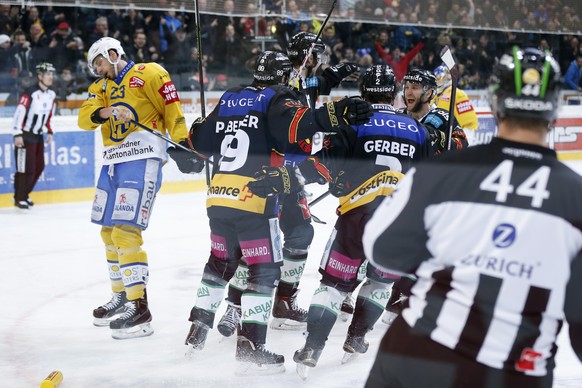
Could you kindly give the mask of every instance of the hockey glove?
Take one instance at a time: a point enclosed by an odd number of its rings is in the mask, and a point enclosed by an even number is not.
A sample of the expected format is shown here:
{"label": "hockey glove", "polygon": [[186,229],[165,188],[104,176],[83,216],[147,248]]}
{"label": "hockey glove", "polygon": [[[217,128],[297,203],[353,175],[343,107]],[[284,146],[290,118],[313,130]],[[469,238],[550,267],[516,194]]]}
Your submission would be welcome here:
{"label": "hockey glove", "polygon": [[[204,169],[204,161],[202,160],[192,152],[189,152],[180,148],[172,147],[168,147],[167,151],[169,155],[176,163],[179,169],[183,173],[198,173]],[[189,148],[188,144],[185,140],[179,144]]]}
{"label": "hockey glove", "polygon": [[337,65],[329,67],[323,71],[323,75],[331,84],[332,82],[332,87],[336,87],[338,85],[345,79],[349,76],[349,80],[357,80],[359,77],[359,66],[354,63],[341,63]]}
{"label": "hockey glove", "polygon": [[330,130],[334,130],[340,125],[344,124],[351,125],[360,125],[366,123],[372,115],[373,111],[371,105],[367,102],[358,97],[349,97],[336,102],[329,102],[327,103],[316,111],[316,117],[319,124],[324,128]]}
{"label": "hockey glove", "polygon": [[328,183],[331,179],[329,171],[327,167],[321,163],[319,159],[315,156],[311,156],[299,164],[298,167],[305,181],[305,184],[313,183],[317,183],[322,185]]}
{"label": "hockey glove", "polygon": [[287,169],[287,167],[265,167],[255,175],[255,180],[248,183],[247,186],[250,191],[259,197],[264,198],[279,194],[288,194],[295,190],[299,189],[301,185],[295,171]]}
{"label": "hockey glove", "polygon": [[433,150],[434,155],[438,155],[447,150],[447,137],[445,132],[429,127],[429,131],[431,143]]}
{"label": "hockey glove", "polygon": [[344,171],[340,171],[332,180],[329,185],[329,190],[332,195],[339,198],[347,194],[352,190],[350,183],[346,179]]}

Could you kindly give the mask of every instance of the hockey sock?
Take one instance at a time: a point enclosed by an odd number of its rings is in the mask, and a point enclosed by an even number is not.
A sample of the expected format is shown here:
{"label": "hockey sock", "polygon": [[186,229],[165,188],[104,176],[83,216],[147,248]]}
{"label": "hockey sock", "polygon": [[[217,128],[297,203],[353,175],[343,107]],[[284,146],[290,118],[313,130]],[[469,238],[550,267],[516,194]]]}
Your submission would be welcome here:
{"label": "hockey sock", "polygon": [[241,300],[242,319],[241,334],[248,339],[257,344],[265,344],[269,318],[270,318],[272,305],[273,302],[272,293],[262,293],[252,290],[247,289],[243,294]]}
{"label": "hockey sock", "polygon": [[147,284],[149,275],[148,268],[148,261],[146,252],[141,249],[143,242],[141,235],[141,229],[133,226],[125,225],[116,225],[113,229],[111,236],[113,243],[117,247],[117,251],[120,267],[123,282],[128,300],[135,300],[144,296],[144,290]]}
{"label": "hockey sock", "polygon": [[362,336],[372,329],[374,325],[383,313],[384,308],[390,297],[390,293],[394,283],[380,283],[376,281],[368,279],[362,286],[358,294],[356,302],[355,311],[348,332],[350,335]]}
{"label": "hockey sock", "polygon": [[309,308],[308,314],[307,333],[306,346],[317,348],[323,348],[340,312],[341,306],[346,294],[339,291],[331,286],[320,284],[320,286],[316,289]]}
{"label": "hockey sock", "polygon": [[119,293],[124,291],[124,287],[121,274],[120,269],[117,251],[112,239],[111,236],[113,229],[112,227],[107,227],[103,226],[101,230],[101,236],[102,240],[105,244],[106,256],[111,284],[112,291],[115,293]]}
{"label": "hockey sock", "polygon": [[221,303],[224,293],[224,289],[227,282],[221,283],[203,278],[197,291],[197,297],[195,305],[192,310],[190,318],[190,321],[198,320],[206,324],[212,329],[215,315]]}
{"label": "hockey sock", "polygon": [[283,265],[281,269],[281,277],[277,291],[277,295],[287,297],[292,296],[297,289],[302,275],[303,273],[307,258],[307,252],[297,254],[291,253],[288,249],[284,249],[283,261]]}
{"label": "hockey sock", "polygon": [[229,282],[228,293],[227,300],[235,305],[240,306],[241,302],[241,296],[243,292],[247,287],[249,273],[248,266],[241,262],[237,268],[234,275]]}

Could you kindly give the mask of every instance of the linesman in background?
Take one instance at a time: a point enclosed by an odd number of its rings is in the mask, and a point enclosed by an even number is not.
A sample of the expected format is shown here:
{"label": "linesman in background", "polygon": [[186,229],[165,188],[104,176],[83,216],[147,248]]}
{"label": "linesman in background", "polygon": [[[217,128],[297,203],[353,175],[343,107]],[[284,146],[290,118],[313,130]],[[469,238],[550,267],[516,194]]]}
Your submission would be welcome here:
{"label": "linesman in background", "polygon": [[[385,270],[416,274],[418,280],[412,287],[408,303],[385,334],[365,387],[496,387],[552,387],[556,338],[566,318],[573,349],[582,362],[582,201],[582,177],[557,160],[556,152],[547,148],[545,138],[558,110],[560,77],[559,66],[549,52],[514,47],[512,52],[502,56],[494,72],[492,108],[499,122],[498,136],[491,143],[441,155],[410,170],[393,195],[384,201],[365,228],[363,240],[366,255],[372,263]],[[460,230],[472,230],[459,239]]]}
{"label": "linesman in background", "polygon": [[14,200],[15,206],[21,209],[28,209],[34,205],[29,196],[45,168],[44,153],[44,129],[47,129],[47,143],[53,143],[53,131],[51,125],[51,118],[54,114],[56,93],[49,88],[53,85],[55,69],[52,64],[44,62],[36,65],[36,71],[38,83],[25,90],[20,99],[13,120],[16,172],[14,178]]}

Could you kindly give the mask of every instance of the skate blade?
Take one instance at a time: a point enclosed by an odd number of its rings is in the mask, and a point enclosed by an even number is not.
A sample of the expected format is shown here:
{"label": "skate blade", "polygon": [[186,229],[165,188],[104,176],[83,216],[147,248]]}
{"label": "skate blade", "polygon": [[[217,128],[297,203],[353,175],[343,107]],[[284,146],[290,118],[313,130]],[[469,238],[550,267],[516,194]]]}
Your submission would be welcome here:
{"label": "skate blade", "polygon": [[285,372],[285,368],[284,364],[261,364],[261,365],[250,362],[238,362],[240,364],[235,372],[235,374],[239,376],[266,375],[280,374]]}
{"label": "skate blade", "polygon": [[153,334],[154,332],[153,328],[152,328],[150,323],[144,323],[146,324],[137,325],[133,327],[125,329],[112,329],[112,338],[121,340],[125,339],[129,339],[149,336]]}
{"label": "skate blade", "polygon": [[184,356],[188,358],[191,358],[197,355],[203,349],[203,345],[202,347],[195,347],[191,344],[187,344],[187,349]]}
{"label": "skate blade", "polygon": [[307,380],[311,367],[308,366],[301,363],[297,363],[296,366],[296,372],[303,381]]}
{"label": "skate blade", "polygon": [[284,318],[273,318],[270,325],[270,329],[278,330],[295,331],[304,330],[308,327],[306,322],[299,322]]}
{"label": "skate blade", "polygon": [[111,322],[116,319],[118,319],[116,318],[122,314],[117,314],[109,318],[94,318],[93,325],[99,327],[108,327],[110,322]]}
{"label": "skate blade", "polygon": [[343,322],[347,322],[352,315],[348,313],[342,312],[340,314],[340,320]]}
{"label": "skate blade", "polygon": [[356,352],[352,353],[346,352],[345,353],[341,361],[341,363],[342,365],[350,362],[356,359],[361,354]]}

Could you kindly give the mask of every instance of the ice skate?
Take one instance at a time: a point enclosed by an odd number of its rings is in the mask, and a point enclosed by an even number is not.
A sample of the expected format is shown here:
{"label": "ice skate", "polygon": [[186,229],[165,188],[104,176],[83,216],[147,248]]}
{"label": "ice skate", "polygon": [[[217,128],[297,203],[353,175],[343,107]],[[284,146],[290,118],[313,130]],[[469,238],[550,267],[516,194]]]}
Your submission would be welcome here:
{"label": "ice skate", "polygon": [[235,357],[237,361],[241,363],[240,367],[236,374],[243,375],[265,375],[283,373],[285,370],[284,362],[285,362],[283,355],[276,354],[267,350],[264,345],[255,343],[243,336],[239,336],[237,340],[236,356]]}
{"label": "ice skate", "polygon": [[355,359],[361,354],[366,353],[369,347],[369,343],[366,341],[364,336],[351,336],[348,334],[343,346],[345,353],[342,359],[341,363],[345,364]]}
{"label": "ice skate", "polygon": [[195,319],[192,323],[185,341],[185,345],[187,345],[188,349],[185,356],[192,356],[193,352],[202,350],[204,348],[206,339],[209,331],[209,326]]}
{"label": "ice skate", "polygon": [[305,346],[302,349],[298,350],[294,353],[293,360],[297,363],[296,367],[296,371],[302,380],[306,380],[308,376],[310,369],[315,367],[322,352],[323,348],[316,348]]}
{"label": "ice skate", "polygon": [[408,296],[401,293],[393,293],[391,295],[381,319],[382,322],[388,325],[391,325],[397,317],[401,314],[404,304],[407,300]]}
{"label": "ice skate", "polygon": [[355,309],[354,306],[354,301],[352,297],[352,293],[348,293],[342,303],[340,311],[340,320],[343,322],[347,322],[350,316],[353,315]]}
{"label": "ice skate", "polygon": [[229,337],[233,335],[235,331],[240,330],[241,312],[241,307],[233,304],[229,303],[227,309],[217,325],[217,329],[221,335],[225,337]]}
{"label": "ice skate", "polygon": [[94,325],[100,327],[109,326],[109,323],[119,316],[123,312],[125,303],[127,302],[126,293],[123,291],[119,293],[113,293],[110,301],[101,306],[100,306],[93,310],[94,321],[93,322]]}
{"label": "ice skate", "polygon": [[272,311],[273,318],[270,327],[277,330],[304,330],[307,325],[307,318],[308,312],[305,310],[297,306],[296,300],[297,292],[295,292],[292,296],[284,297],[276,295]]}
{"label": "ice skate", "polygon": [[145,296],[139,299],[127,301],[124,306],[124,311],[114,320],[110,322],[109,326],[112,331],[112,337],[115,339],[128,339],[148,336],[153,334],[153,329],[150,323],[152,319]]}

